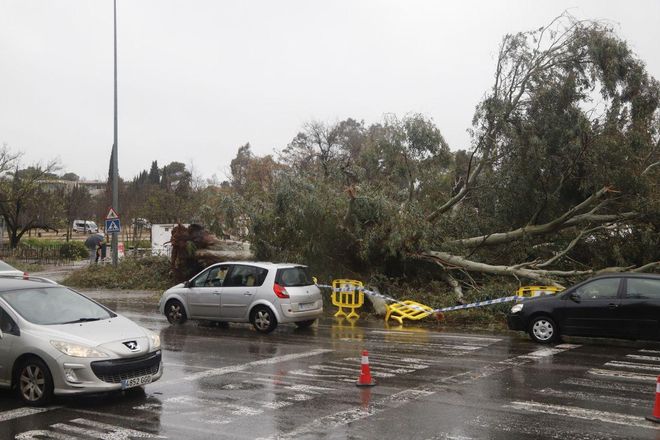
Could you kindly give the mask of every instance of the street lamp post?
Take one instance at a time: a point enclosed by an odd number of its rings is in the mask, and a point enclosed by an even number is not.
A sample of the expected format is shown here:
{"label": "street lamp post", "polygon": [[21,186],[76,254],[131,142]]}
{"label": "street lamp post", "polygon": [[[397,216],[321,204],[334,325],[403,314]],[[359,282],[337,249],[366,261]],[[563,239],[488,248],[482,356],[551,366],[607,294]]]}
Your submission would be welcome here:
{"label": "street lamp post", "polygon": [[[112,154],[112,207],[116,213],[119,209],[118,190],[118,127],[117,84],[117,0],[114,0],[114,138]],[[118,232],[112,232],[112,264],[117,267],[118,259]]]}

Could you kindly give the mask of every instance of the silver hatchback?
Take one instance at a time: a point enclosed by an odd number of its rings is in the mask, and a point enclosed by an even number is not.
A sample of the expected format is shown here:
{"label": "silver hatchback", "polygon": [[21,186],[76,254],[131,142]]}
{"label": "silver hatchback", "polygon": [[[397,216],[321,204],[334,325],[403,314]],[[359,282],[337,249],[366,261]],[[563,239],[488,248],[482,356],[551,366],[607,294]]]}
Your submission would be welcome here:
{"label": "silver hatchback", "polygon": [[188,319],[195,319],[224,322],[251,322],[256,330],[263,333],[268,333],[274,330],[279,323],[293,323],[302,328],[308,327],[323,314],[323,302],[320,290],[310,276],[307,267],[299,265],[252,262],[226,262],[212,265],[184,283],[179,284],[165,291],[160,300],[159,309],[172,324],[182,324]]}
{"label": "silver hatchback", "polygon": [[58,284],[46,281],[0,278],[0,386],[16,388],[21,399],[29,405],[42,405],[48,402],[53,395],[66,395],[78,393],[104,392],[141,386],[159,379],[162,374],[160,339],[158,335],[113,312],[105,307],[81,294]]}

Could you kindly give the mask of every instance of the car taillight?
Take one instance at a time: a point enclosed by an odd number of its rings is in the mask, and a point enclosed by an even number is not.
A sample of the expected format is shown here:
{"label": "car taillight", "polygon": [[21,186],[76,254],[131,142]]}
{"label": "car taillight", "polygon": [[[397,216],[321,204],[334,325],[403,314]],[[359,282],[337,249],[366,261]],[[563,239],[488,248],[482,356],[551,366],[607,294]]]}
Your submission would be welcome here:
{"label": "car taillight", "polygon": [[287,292],[285,288],[277,283],[275,283],[273,287],[273,290],[277,297],[282,298],[289,298],[289,294]]}
{"label": "car taillight", "polygon": [[23,279],[25,280],[29,280],[29,276],[28,272],[24,272],[23,275]]}

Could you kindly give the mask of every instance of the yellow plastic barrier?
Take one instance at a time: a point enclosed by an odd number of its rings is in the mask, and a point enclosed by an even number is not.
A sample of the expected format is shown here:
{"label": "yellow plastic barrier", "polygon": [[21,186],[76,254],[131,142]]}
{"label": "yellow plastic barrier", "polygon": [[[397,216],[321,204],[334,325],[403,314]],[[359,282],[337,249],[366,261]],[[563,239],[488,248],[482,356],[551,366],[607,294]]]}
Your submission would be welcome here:
{"label": "yellow plastic barrier", "polygon": [[551,294],[555,294],[563,289],[558,287],[552,286],[523,286],[518,289],[516,293],[517,297],[534,297],[546,295]]}
{"label": "yellow plastic barrier", "polygon": [[417,320],[422,319],[432,314],[433,310],[431,307],[413,301],[408,300],[397,303],[389,304],[387,306],[387,312],[384,320],[387,321],[391,318],[396,320],[401,324],[403,324],[403,319]]}
{"label": "yellow plastic barrier", "polygon": [[[360,281],[345,279],[332,280],[332,304],[338,307],[338,311],[333,315],[336,317],[344,316],[348,319],[360,317],[355,310],[364,304],[364,295],[361,289],[363,288],[363,283]],[[343,309],[345,308],[350,309],[350,313],[347,314]]]}

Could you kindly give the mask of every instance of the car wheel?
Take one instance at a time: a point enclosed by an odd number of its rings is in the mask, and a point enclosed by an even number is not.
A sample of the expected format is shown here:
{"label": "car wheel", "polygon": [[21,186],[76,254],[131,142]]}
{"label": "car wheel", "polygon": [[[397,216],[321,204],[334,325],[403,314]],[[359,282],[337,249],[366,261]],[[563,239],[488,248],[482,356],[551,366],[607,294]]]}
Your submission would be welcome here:
{"label": "car wheel", "polygon": [[34,357],[30,357],[22,362],[17,370],[15,382],[19,396],[24,403],[31,406],[42,406],[49,402],[53,394],[53,382],[51,374],[47,366],[41,359]]}
{"label": "car wheel", "polygon": [[310,327],[316,320],[317,319],[313,319],[311,320],[307,320],[295,322],[298,328],[304,329]]}
{"label": "car wheel", "polygon": [[256,330],[262,333],[270,333],[276,328],[277,324],[277,320],[273,312],[267,307],[263,306],[259,306],[254,309],[251,314],[251,322]]}
{"label": "car wheel", "polygon": [[165,314],[169,323],[174,325],[186,323],[187,317],[184,307],[180,301],[176,300],[171,300],[166,303],[165,310]]}
{"label": "car wheel", "polygon": [[529,330],[530,337],[535,341],[539,343],[550,343],[556,340],[559,335],[558,329],[554,321],[549,316],[536,316],[531,322]]}

